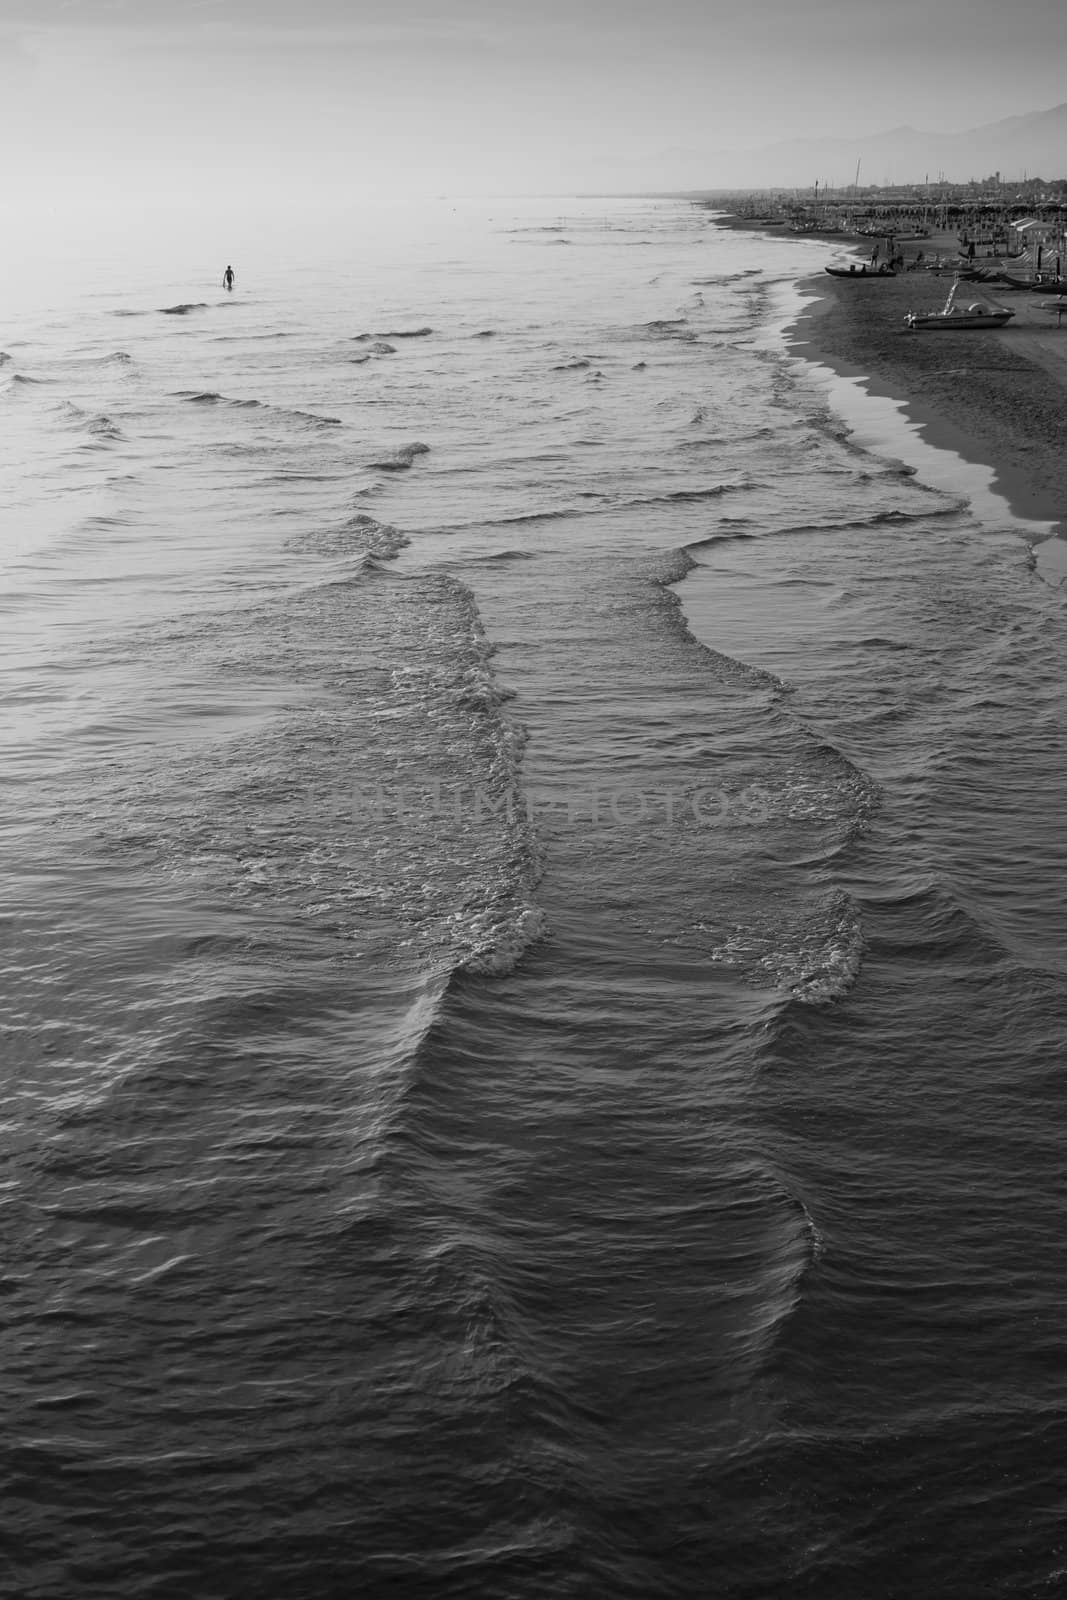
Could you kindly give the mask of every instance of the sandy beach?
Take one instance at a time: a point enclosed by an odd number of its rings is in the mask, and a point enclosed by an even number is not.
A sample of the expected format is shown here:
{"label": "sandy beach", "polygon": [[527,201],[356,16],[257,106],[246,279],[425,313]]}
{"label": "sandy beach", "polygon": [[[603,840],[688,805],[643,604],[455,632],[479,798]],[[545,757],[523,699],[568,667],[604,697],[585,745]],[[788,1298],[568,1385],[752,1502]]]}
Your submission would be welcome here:
{"label": "sandy beach", "polygon": [[[1010,325],[994,332],[910,332],[903,321],[908,310],[936,309],[943,303],[953,278],[951,272],[905,271],[894,277],[853,283],[821,274],[807,285],[817,296],[787,333],[792,350],[845,376],[859,378],[871,392],[897,400],[928,442],[994,469],[994,487],[1020,516],[1054,522],[1058,536],[1067,537],[1067,319],[1058,327],[1056,315],[1041,307],[1041,295],[975,287],[976,294],[988,293],[1016,312]],[[827,265],[848,259],[840,240],[828,242]]]}
{"label": "sandy beach", "polygon": [[[786,333],[791,350],[845,377],[858,378],[871,393],[897,401],[928,443],[993,469],[993,485],[1019,516],[1053,523],[1060,540],[1067,540],[1067,320],[1041,307],[1046,296],[975,283],[975,293],[996,300],[1016,313],[1008,327],[992,332],[912,333],[903,322],[908,311],[938,309],[944,302],[954,275],[948,267],[941,271],[905,270],[892,277],[843,282],[820,272],[804,285],[815,297]],[[839,234],[825,236],[827,266],[865,261],[871,241]],[[727,229],[773,238],[782,234],[737,216],[723,216],[716,221]],[[926,258],[951,257],[959,247],[954,234],[921,241]],[[908,264],[921,246],[905,246]]]}

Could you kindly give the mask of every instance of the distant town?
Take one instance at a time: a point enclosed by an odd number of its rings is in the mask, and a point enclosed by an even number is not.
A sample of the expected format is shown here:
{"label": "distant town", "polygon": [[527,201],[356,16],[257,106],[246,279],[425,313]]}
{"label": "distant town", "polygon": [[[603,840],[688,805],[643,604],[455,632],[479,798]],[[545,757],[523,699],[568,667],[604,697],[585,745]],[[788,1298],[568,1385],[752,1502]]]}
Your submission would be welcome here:
{"label": "distant town", "polygon": [[1051,182],[1040,179],[1006,182],[997,174],[963,184],[937,183],[888,187],[822,188],[818,182],[810,189],[772,189],[748,193],[734,191],[700,196],[709,205],[719,206],[739,219],[763,227],[781,227],[794,233],[827,235],[840,234],[892,239],[898,244],[953,232],[973,256],[1013,256],[1038,247],[1061,247],[1067,232],[1067,178]]}

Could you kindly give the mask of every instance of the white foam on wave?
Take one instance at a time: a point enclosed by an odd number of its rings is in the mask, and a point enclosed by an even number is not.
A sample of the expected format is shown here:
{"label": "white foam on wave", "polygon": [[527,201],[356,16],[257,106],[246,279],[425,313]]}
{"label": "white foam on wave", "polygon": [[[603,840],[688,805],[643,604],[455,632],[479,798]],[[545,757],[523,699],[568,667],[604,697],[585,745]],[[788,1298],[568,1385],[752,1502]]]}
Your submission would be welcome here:
{"label": "white foam on wave", "polygon": [[394,526],[382,523],[366,514],[357,514],[335,527],[319,530],[290,541],[289,548],[295,551],[303,551],[330,556],[365,556],[387,560],[394,559],[410,542],[409,537]]}

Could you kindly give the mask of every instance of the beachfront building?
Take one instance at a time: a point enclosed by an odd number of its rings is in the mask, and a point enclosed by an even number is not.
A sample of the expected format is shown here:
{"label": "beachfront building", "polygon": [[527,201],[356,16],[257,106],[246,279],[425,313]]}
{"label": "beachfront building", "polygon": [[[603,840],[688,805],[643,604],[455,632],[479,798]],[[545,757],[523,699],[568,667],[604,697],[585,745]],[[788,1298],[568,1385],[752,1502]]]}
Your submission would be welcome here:
{"label": "beachfront building", "polygon": [[1063,217],[1038,218],[1026,217],[1011,222],[1009,230],[1013,245],[1012,253],[1024,256],[1032,272],[1059,277],[1067,254]]}

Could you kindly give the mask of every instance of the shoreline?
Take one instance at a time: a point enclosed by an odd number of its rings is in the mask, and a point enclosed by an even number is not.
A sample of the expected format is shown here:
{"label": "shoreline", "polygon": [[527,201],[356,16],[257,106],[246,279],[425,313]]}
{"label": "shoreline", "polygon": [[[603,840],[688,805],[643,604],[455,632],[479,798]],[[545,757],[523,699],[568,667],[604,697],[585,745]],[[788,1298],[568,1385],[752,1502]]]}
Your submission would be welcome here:
{"label": "shoreline", "polygon": [[[1062,442],[1067,436],[1067,331],[1021,324],[1001,332],[917,335],[904,331],[903,316],[910,306],[936,303],[943,295],[926,277],[916,289],[911,274],[902,295],[898,279],[874,288],[881,301],[877,307],[841,303],[856,290],[851,284],[836,289],[833,280],[803,279],[800,285],[815,297],[783,331],[789,353],[826,368],[838,377],[856,380],[868,394],[894,402],[925,443],[992,471],[992,488],[1020,519],[1051,524],[1050,536],[1067,541],[1067,467]],[[1025,339],[1047,335],[1062,342],[1062,379],[1024,352],[1019,334]],[[889,310],[900,312],[895,326],[886,327]],[[894,308],[886,304],[885,289],[893,291]]]}
{"label": "shoreline", "polygon": [[[1039,308],[1040,296],[1026,292],[1004,293],[1002,299],[1017,315],[1007,328],[992,331],[912,333],[903,324],[906,311],[940,305],[953,275],[909,270],[891,278],[854,283],[819,274],[798,279],[798,288],[814,297],[782,331],[788,353],[825,368],[838,377],[857,381],[870,395],[892,400],[925,443],[992,471],[992,488],[1021,519],[1049,524],[1051,538],[1067,541],[1067,328]],[[816,235],[832,250],[862,251],[867,242],[851,235]],[[732,230],[757,233],[771,243],[779,233],[734,217],[714,219]],[[986,294],[984,285],[975,284],[975,293]],[[936,249],[937,240],[923,242]]]}

